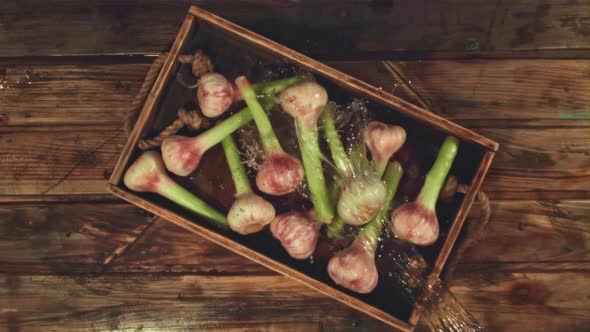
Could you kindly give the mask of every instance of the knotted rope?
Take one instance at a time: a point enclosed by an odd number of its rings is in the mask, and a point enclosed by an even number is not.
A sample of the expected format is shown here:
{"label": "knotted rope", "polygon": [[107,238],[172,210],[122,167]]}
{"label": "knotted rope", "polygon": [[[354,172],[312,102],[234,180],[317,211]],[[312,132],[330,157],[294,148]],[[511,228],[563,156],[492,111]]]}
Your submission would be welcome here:
{"label": "knotted rope", "polygon": [[[140,149],[144,150],[160,146],[165,139],[175,134],[185,126],[192,130],[196,130],[205,124],[203,117],[197,110],[187,110],[182,108],[178,110],[178,118],[165,128],[153,138],[144,138],[139,141],[138,146]],[[156,58],[148,70],[146,77],[139,91],[134,100],[131,108],[126,117],[124,124],[124,129],[127,135],[131,132],[146,99],[160,71],[167,56],[167,52]],[[203,75],[213,70],[213,65],[209,57],[204,54],[201,50],[197,50],[193,55],[179,55],[178,62],[186,64],[191,64],[191,70],[197,79]]]}

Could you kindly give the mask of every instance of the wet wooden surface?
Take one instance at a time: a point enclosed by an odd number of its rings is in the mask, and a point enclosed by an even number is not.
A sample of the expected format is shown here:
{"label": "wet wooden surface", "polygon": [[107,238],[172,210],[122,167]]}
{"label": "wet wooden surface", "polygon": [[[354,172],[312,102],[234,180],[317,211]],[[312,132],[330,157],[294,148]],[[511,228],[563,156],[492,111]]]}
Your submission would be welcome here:
{"label": "wet wooden surface", "polygon": [[[173,225],[116,200],[105,191],[106,181],[125,140],[121,124],[153,57],[169,47],[190,1],[130,1],[50,2],[28,0],[0,4],[0,331],[170,330],[385,331],[388,327]],[[249,0],[238,4],[227,1],[192,1],[216,12],[398,95],[404,95],[390,70],[393,66],[434,111],[502,144],[483,188],[492,199],[492,218],[478,245],[465,253],[450,287],[464,306],[493,331],[587,331],[590,326],[590,103],[590,4],[586,1],[450,1],[445,5],[438,1],[358,1],[329,6],[319,20],[319,4],[296,1]],[[475,207],[470,218],[476,218],[479,210]]]}

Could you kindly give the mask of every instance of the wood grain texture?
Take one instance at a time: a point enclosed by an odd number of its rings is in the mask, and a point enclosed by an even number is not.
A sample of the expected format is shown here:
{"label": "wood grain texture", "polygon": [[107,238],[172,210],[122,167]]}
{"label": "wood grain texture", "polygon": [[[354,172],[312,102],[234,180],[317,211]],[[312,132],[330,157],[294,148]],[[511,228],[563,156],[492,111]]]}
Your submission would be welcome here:
{"label": "wood grain texture", "polygon": [[276,273],[254,262],[236,254],[200,236],[194,234],[159,217],[154,223],[132,247],[122,256],[114,261],[111,268],[114,271],[134,271],[150,273],[157,272],[197,273],[211,275],[243,274],[254,275],[272,275]]}
{"label": "wood grain texture", "polygon": [[26,0],[0,3],[0,56],[78,55],[83,54],[149,54],[160,53],[169,48],[190,4],[195,4],[299,51],[324,58],[335,57],[357,58],[361,56],[445,57],[454,56],[539,56],[544,49],[554,56],[583,56],[590,46],[587,39],[590,32],[588,25],[590,5],[585,1],[550,0],[478,1],[455,0],[442,2],[434,0],[404,1],[288,1],[254,0],[245,1],[183,0],[173,1],[169,0],[147,1],[138,0],[112,1],[53,1]]}
{"label": "wood grain texture", "polygon": [[450,289],[461,303],[480,321],[491,331],[574,331],[578,332],[587,331],[590,321],[588,310],[590,303],[590,287],[587,287],[590,263],[535,264],[495,264],[471,266],[463,266],[457,272]]}
{"label": "wood grain texture", "polygon": [[[104,194],[107,180],[125,141],[122,131],[119,126],[63,126],[29,127],[26,132],[18,129],[0,129],[0,195],[8,195],[6,200],[14,200],[13,195],[53,195]],[[569,194],[565,198],[586,198],[590,196],[588,184],[590,180],[590,132],[585,128],[488,128],[478,130],[484,135],[498,141],[503,146],[497,154],[483,188],[492,198],[547,199],[559,198],[564,192]]]}
{"label": "wood grain texture", "polygon": [[471,127],[555,126],[573,126],[586,127],[590,126],[590,97],[586,91],[590,91],[590,60],[565,60],[557,61],[540,59],[532,61],[528,60],[478,61],[432,61],[394,62],[395,65],[412,86],[427,102],[435,113]]}
{"label": "wood grain texture", "polygon": [[[435,113],[472,128],[499,127],[582,127],[590,125],[590,101],[586,91],[590,90],[590,60],[531,60],[413,61],[396,62],[366,61],[332,61],[327,64],[406,100],[417,103],[413,97],[404,91],[402,81],[393,77],[387,64],[394,64],[400,71],[405,81],[426,100]],[[38,61],[0,61],[0,80],[3,86],[0,90],[0,123],[4,126],[76,124],[110,124],[121,123],[147,72],[151,58],[134,58],[131,63],[120,58],[109,59],[76,57],[66,60],[45,58]]]}
{"label": "wood grain texture", "polygon": [[219,276],[213,277],[189,275],[131,274],[70,275],[66,276],[22,275],[11,274],[0,277],[0,306],[3,310],[0,320],[0,330],[25,331],[107,331],[120,330],[141,331],[145,330],[166,331],[333,331],[358,331],[359,327],[373,331],[377,330],[386,331],[385,325],[282,276]]}
{"label": "wood grain texture", "polygon": [[[0,271],[15,273],[89,273],[109,271],[114,272],[184,272],[214,275],[219,274],[239,274],[266,275],[275,273],[267,269],[164,220],[158,219],[145,230],[145,226],[152,216],[143,210],[128,204],[116,203],[71,203],[46,205],[30,204],[10,204],[0,205]],[[122,248],[126,249],[124,254],[114,258],[108,265],[104,261]]]}
{"label": "wood grain texture", "polygon": [[[182,330],[241,331],[246,330],[337,331],[390,331],[384,325],[281,276],[222,276],[210,277],[193,275],[131,274],[72,275],[66,276],[11,274],[1,276],[0,303],[4,311],[0,319],[0,326],[7,330],[31,331],[142,330]],[[590,266],[586,263],[556,265],[548,268],[544,265],[528,265],[525,273],[519,265],[489,265],[466,268],[450,288],[460,302],[492,331],[584,331],[590,322],[587,313],[589,302],[589,288],[578,288],[586,281]]]}
{"label": "wood grain texture", "polygon": [[18,271],[53,273],[80,272],[94,272],[104,270],[103,261],[116,249],[132,241],[139,235],[136,231],[147,222],[149,214],[139,208],[118,204],[96,204],[75,203],[69,204],[35,205],[0,205],[0,271],[9,272],[20,272]]}
{"label": "wood grain texture", "polygon": [[586,128],[548,128],[530,129],[508,128],[489,128],[479,130],[479,132],[499,142],[502,147],[497,154],[483,188],[493,198],[510,198],[511,193],[517,193],[518,198],[550,199],[543,193],[553,191],[572,191],[579,192],[581,198],[588,196],[590,180],[590,130]]}
{"label": "wood grain texture", "polygon": [[96,59],[83,64],[64,64],[57,61],[49,61],[43,64],[35,64],[0,62],[0,110],[1,124],[7,126],[69,124],[121,124],[131,105],[134,97],[142,83],[149,65],[140,63],[120,63],[98,64]]}
{"label": "wood grain texture", "polygon": [[[163,219],[158,219],[127,249],[125,254],[115,259],[106,267],[101,263],[116,250],[132,240],[138,235],[137,230],[147,222],[149,215],[128,204],[98,203],[70,203],[49,205],[29,204],[7,204],[0,206],[0,271],[19,273],[55,273],[74,272],[78,273],[106,271],[119,272],[176,273],[218,275],[238,274],[261,275],[275,273],[249,260],[230,252]],[[463,263],[468,265],[517,262],[538,263],[590,262],[587,244],[589,240],[588,226],[590,222],[589,201],[492,201],[492,217],[486,230],[480,235],[479,244],[465,253]],[[478,217],[478,205],[475,204],[466,222]]]}
{"label": "wood grain texture", "polygon": [[19,130],[6,132],[0,132],[0,175],[0,195],[22,195],[31,194],[35,195],[58,194],[101,194],[106,192],[106,183],[116,160],[126,140],[120,126],[81,127],[66,127],[52,126],[31,128],[26,131]]}
{"label": "wood grain texture", "polygon": [[[590,205],[588,201],[552,200],[520,201],[492,201],[491,208],[492,213],[490,221],[487,227],[478,237],[478,244],[464,253],[461,263],[512,262],[575,262],[590,262],[590,253],[587,246],[590,241]],[[479,214],[479,206],[475,203],[471,213],[471,218],[476,218]]]}

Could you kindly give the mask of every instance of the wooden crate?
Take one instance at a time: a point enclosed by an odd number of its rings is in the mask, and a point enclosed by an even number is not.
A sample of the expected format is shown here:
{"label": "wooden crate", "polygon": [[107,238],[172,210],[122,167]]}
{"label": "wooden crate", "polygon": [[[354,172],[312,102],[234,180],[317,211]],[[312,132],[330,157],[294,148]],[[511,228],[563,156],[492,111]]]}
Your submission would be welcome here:
{"label": "wooden crate", "polygon": [[128,190],[121,181],[130,162],[140,153],[137,147],[138,140],[153,130],[157,118],[161,118],[164,114],[159,114],[164,97],[178,67],[177,56],[187,49],[189,41],[194,33],[205,27],[216,31],[227,40],[228,45],[245,45],[257,53],[282,59],[299,66],[325,79],[350,92],[387,108],[394,114],[400,115],[424,125],[430,130],[455,136],[477,153],[472,153],[473,170],[469,189],[465,194],[452,223],[441,243],[432,266],[430,277],[437,277],[444,267],[464,223],[467,214],[489,168],[495,153],[498,148],[498,144],[482,136],[368,84],[318,62],[212,14],[193,6],[189,10],[158,77],[143,107],[142,111],[113,172],[109,181],[108,190],[119,197],[191,231],[256,262],[295,280],[401,330],[411,331],[419,318],[419,309],[414,308],[406,321],[400,319],[347,293],[272,258],[239,242],[189,214],[182,213],[181,209],[169,204],[162,204],[161,200]]}

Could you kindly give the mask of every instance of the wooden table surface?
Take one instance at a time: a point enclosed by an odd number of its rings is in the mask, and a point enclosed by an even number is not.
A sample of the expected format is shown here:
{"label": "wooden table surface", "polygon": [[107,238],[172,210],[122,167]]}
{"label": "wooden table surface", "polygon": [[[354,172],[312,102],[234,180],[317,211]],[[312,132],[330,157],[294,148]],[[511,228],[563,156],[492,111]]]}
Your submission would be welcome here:
{"label": "wooden table surface", "polygon": [[[477,246],[466,252],[450,284],[455,296],[491,331],[589,331],[590,325],[590,4],[587,0],[515,1],[488,0],[336,1],[303,2],[294,0],[202,1],[143,0],[109,1],[59,1],[19,0],[0,3],[0,331],[169,331],[202,330],[213,331],[387,331],[389,327],[362,314],[109,195],[104,186],[125,141],[122,122],[154,56],[169,49],[190,2],[194,3],[396,94],[400,85],[390,71],[392,63],[435,112],[498,141],[502,145],[483,188],[492,200],[492,217]],[[478,217],[476,206],[470,218]]]}

